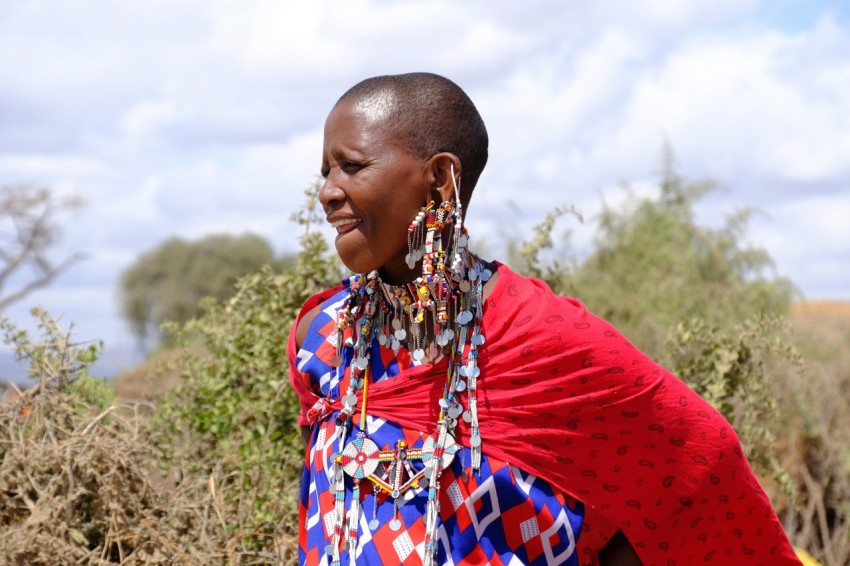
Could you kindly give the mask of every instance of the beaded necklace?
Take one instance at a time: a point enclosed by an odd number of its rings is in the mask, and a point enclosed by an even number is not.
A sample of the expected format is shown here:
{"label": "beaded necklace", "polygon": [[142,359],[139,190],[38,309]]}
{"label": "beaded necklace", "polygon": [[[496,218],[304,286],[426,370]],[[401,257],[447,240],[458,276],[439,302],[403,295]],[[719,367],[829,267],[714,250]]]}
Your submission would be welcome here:
{"label": "beaded necklace", "polygon": [[[331,558],[331,566],[340,565],[340,545],[343,541],[352,558],[358,546],[360,515],[360,488],[362,480],[369,479],[376,494],[383,491],[393,498],[394,516],[389,526],[393,531],[401,528],[398,511],[405,501],[405,493],[412,488],[428,489],[425,519],[424,565],[434,566],[437,553],[437,525],[441,474],[452,462],[460,448],[456,443],[454,433],[459,417],[470,425],[471,468],[477,473],[481,464],[481,440],[477,412],[478,347],[485,343],[481,330],[483,285],[492,275],[490,269],[467,251],[468,237],[462,227],[455,231],[452,269],[446,269],[440,239],[444,223],[436,221],[438,211],[427,208],[423,217],[428,220],[424,242],[407,260],[423,260],[423,275],[411,284],[394,286],[382,282],[378,270],[365,275],[355,275],[343,282],[350,292],[338,312],[337,354],[332,362],[337,368],[343,364],[343,348],[351,348],[350,379],[337,419],[336,439],[339,451],[333,456],[334,528],[332,538],[325,550]],[[373,338],[396,354],[405,340],[414,360],[433,359],[442,353],[448,357],[446,380],[439,403],[439,415],[435,431],[419,449],[410,449],[402,439],[392,449],[382,450],[365,434],[365,423],[371,346]],[[360,430],[348,441],[356,408],[358,391],[362,391]],[[347,513],[345,507],[345,476],[350,476],[353,485],[351,501]],[[378,529],[376,498],[369,529]],[[425,465],[418,470],[411,464],[418,461]],[[466,408],[462,403],[461,394],[466,391]],[[344,339],[344,333],[350,329],[353,336]]]}

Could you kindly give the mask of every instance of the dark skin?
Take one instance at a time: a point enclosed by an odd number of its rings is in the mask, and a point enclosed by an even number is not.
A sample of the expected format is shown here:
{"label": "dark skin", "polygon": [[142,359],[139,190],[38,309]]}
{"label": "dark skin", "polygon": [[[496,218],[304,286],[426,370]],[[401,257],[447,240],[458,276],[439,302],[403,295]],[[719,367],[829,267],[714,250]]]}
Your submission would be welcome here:
{"label": "dark skin", "polygon": [[[404,260],[406,252],[406,225],[426,200],[454,200],[454,182],[459,181],[463,166],[456,155],[444,151],[424,160],[413,156],[393,134],[386,122],[389,118],[361,112],[355,102],[344,100],[336,105],[326,121],[321,175],[326,179],[319,196],[329,222],[338,223],[336,245],[341,260],[354,272],[364,273],[380,268],[384,279],[393,283],[413,281],[418,270],[408,268]],[[603,566],[641,566],[641,562],[625,535],[619,530],[599,553],[599,564]],[[320,310],[317,306],[301,319],[296,330],[296,344],[300,346],[313,319]],[[488,295],[498,279],[497,271],[493,269],[494,276],[485,284],[484,297]],[[306,448],[312,438],[311,427],[301,427],[301,434]]]}

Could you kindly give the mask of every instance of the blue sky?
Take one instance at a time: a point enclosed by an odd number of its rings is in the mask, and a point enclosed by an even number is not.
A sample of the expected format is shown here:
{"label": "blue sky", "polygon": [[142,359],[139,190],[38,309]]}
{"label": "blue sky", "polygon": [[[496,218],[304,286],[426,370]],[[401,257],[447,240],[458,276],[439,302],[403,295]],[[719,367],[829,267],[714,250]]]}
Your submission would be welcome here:
{"label": "blue sky", "polygon": [[[175,235],[194,239],[215,232],[257,232],[267,237],[279,251],[295,251],[295,228],[288,220],[319,168],[323,118],[339,95],[358,80],[372,75],[422,70],[444,74],[462,85],[480,108],[491,134],[491,161],[480,181],[470,214],[470,229],[483,241],[501,241],[507,221],[517,222],[507,235],[518,238],[555,205],[573,204],[591,218],[602,200],[618,203],[626,180],[641,194],[651,193],[663,141],[674,145],[682,174],[691,178],[711,176],[725,188],[702,203],[698,213],[705,222],[719,223],[723,213],[751,205],[765,212],[752,223],[748,240],[769,250],[780,273],[797,282],[806,297],[850,299],[850,19],[846,2],[791,0],[694,0],[473,2],[369,0],[330,2],[155,0],[117,3],[100,0],[53,2],[35,0],[0,4],[0,180],[0,184],[36,183],[85,198],[87,207],[67,220],[59,254],[82,250],[89,257],[52,285],[5,313],[28,327],[26,310],[36,302],[75,324],[80,339],[101,338],[118,363],[132,364],[131,337],[120,317],[116,292],[119,274],[142,252]],[[593,226],[569,225],[577,253],[588,249]]]}

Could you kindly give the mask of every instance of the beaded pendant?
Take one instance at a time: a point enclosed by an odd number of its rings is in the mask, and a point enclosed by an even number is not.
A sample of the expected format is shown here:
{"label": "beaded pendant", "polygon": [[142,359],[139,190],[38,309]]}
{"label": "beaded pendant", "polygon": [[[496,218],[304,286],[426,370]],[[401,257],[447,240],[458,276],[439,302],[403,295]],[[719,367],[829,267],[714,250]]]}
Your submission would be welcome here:
{"label": "beaded pendant", "polygon": [[[337,353],[332,362],[337,368],[342,365],[344,348],[351,348],[349,384],[337,418],[336,438],[339,450],[333,457],[334,525],[332,538],[326,549],[333,566],[339,566],[341,543],[353,556],[358,547],[361,485],[367,480],[376,494],[385,493],[393,500],[394,515],[389,527],[395,531],[402,527],[397,512],[413,489],[427,489],[424,565],[433,566],[437,555],[437,527],[441,473],[450,465],[460,449],[454,433],[459,418],[463,418],[470,426],[471,467],[476,473],[481,467],[481,440],[477,412],[478,349],[485,341],[481,330],[483,285],[493,273],[467,252],[468,237],[462,223],[461,207],[448,201],[436,208],[431,201],[414,219],[408,230],[409,253],[404,259],[411,269],[421,260],[423,274],[410,284],[394,286],[383,283],[377,271],[351,277],[345,283],[350,292],[337,314]],[[426,438],[422,448],[411,448],[402,440],[382,451],[361,429],[354,438],[347,441],[357,403],[356,393],[362,390],[361,427],[365,426],[369,366],[372,339],[397,354],[404,342],[416,363],[446,355],[449,359],[447,377],[439,404],[440,414],[434,434]],[[442,233],[457,218],[449,250],[443,250]],[[346,476],[352,487],[351,501],[346,512]],[[377,496],[369,529],[377,529]]]}
{"label": "beaded pendant", "polygon": [[[446,309],[453,314],[451,322],[434,340],[433,344],[422,343],[419,347],[449,348],[449,369],[443,395],[439,400],[440,416],[435,433],[427,437],[422,448],[412,449],[402,442],[382,450],[362,430],[346,442],[357,404],[357,392],[363,389],[363,399],[368,399],[368,372],[371,340],[376,339],[383,346],[397,351],[405,336],[397,330],[407,329],[392,312],[382,309],[393,302],[388,295],[403,304],[403,293],[382,283],[374,272],[365,277],[353,276],[348,283],[351,291],[338,319],[340,330],[338,358],[342,360],[342,348],[351,348],[350,380],[337,421],[337,440],[340,449],[333,459],[333,487],[335,500],[334,526],[332,539],[326,548],[333,566],[339,564],[341,543],[351,553],[357,552],[360,518],[363,511],[360,504],[361,488],[367,480],[375,493],[385,492],[393,501],[395,515],[389,525],[391,529],[400,529],[402,524],[396,515],[410,489],[425,489],[428,493],[425,518],[425,564],[435,565],[437,550],[437,524],[439,513],[440,476],[460,451],[453,432],[461,417],[470,427],[471,467],[475,473],[481,466],[481,441],[477,415],[478,348],[485,343],[481,328],[483,285],[492,275],[481,263],[475,263],[466,272],[456,300]],[[356,331],[346,344],[342,337],[342,331],[351,327]],[[346,477],[352,486],[350,502],[346,511]],[[390,339],[384,332],[384,327],[395,328]],[[374,513],[369,528],[379,528]]]}

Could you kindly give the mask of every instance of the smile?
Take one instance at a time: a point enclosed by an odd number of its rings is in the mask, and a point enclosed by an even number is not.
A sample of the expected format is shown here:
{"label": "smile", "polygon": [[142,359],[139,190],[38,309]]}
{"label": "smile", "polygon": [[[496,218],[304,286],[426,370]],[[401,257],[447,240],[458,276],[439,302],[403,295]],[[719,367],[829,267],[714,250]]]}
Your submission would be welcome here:
{"label": "smile", "polygon": [[331,223],[331,226],[336,229],[341,233],[349,230],[354,228],[354,225],[360,223],[362,220],[354,218],[356,219],[344,219],[335,221]]}

